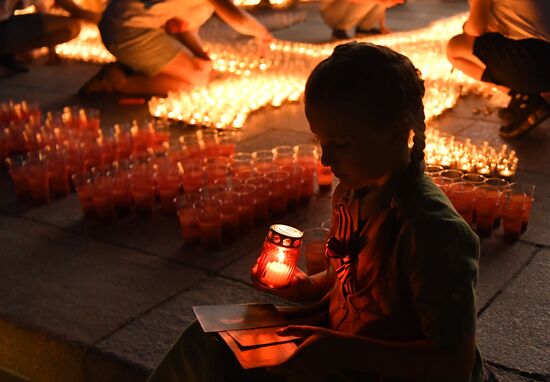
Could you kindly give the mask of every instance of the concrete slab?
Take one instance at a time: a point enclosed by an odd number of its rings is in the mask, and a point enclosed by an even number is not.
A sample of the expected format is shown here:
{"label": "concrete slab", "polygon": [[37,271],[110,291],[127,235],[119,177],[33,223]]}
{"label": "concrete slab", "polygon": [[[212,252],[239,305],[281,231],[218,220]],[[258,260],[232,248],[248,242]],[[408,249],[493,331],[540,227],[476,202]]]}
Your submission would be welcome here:
{"label": "concrete slab", "polygon": [[550,326],[550,280],[548,276],[550,269],[550,249],[544,249],[537,253],[517,278],[500,294],[486,311],[482,314],[478,323],[478,341],[480,348],[486,359],[513,369],[536,374],[550,379],[550,346],[550,334],[548,330]]}
{"label": "concrete slab", "polygon": [[518,273],[520,273],[535,253],[539,251],[539,248],[533,245],[520,242],[512,244],[505,242],[499,237],[494,237],[482,241],[479,271],[479,277],[476,296],[476,305],[478,312],[485,310],[497,295],[511,283]]}
{"label": "concrete slab", "polygon": [[501,382],[528,382],[535,381],[535,379],[528,378],[522,375],[509,371],[504,371],[497,369],[494,368],[493,370]]}
{"label": "concrete slab", "polygon": [[[86,355],[86,370],[92,370],[96,377],[89,381],[113,381],[124,382],[136,381],[123,376],[114,370],[105,367],[105,359],[109,359],[111,354],[115,354],[126,362],[132,364],[132,369],[140,369],[149,372],[158,364],[168,349],[176,340],[184,328],[195,319],[191,306],[198,305],[243,303],[256,302],[270,302],[278,304],[284,304],[281,300],[269,295],[261,293],[252,288],[233,281],[216,278],[206,278],[195,284],[193,289],[180,294],[129,324],[110,337],[97,344],[94,351]],[[122,379],[110,379],[108,373],[114,374]]]}
{"label": "concrete slab", "polygon": [[[0,290],[5,291],[0,302],[0,317],[4,326],[11,325],[40,332],[49,342],[61,338],[65,342],[83,347],[91,345],[118,328],[126,322],[166,299],[192,285],[203,274],[184,266],[123,248],[95,242],[46,225],[33,222],[27,219],[15,218],[0,214],[0,240],[2,247],[0,254]],[[28,365],[41,362],[29,357],[31,353],[20,352],[19,358],[25,359]],[[11,348],[0,346],[0,360],[10,359],[6,354]],[[13,333],[6,329],[1,331],[3,337],[10,339]]]}

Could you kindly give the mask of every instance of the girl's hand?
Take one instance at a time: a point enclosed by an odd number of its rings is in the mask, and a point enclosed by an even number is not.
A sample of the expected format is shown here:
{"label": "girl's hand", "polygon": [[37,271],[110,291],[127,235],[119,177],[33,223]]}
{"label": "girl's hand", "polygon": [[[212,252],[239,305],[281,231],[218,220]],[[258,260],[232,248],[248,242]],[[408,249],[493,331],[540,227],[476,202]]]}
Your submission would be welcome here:
{"label": "girl's hand", "polygon": [[330,373],[335,371],[335,367],[339,363],[332,361],[328,362],[325,360],[334,358],[337,351],[337,343],[342,336],[342,333],[325,328],[313,326],[302,326],[292,325],[278,331],[277,334],[281,336],[298,336],[305,339],[292,356],[284,362],[276,366],[268,368],[268,371],[279,374],[283,374],[289,380],[325,380]]}
{"label": "girl's hand", "polygon": [[251,270],[251,278],[256,288],[274,295],[293,301],[299,301],[303,299],[306,292],[311,284],[311,281],[308,275],[300,269],[296,268],[291,278],[290,283],[286,288],[268,288],[257,281],[256,273],[258,264],[255,264]]}

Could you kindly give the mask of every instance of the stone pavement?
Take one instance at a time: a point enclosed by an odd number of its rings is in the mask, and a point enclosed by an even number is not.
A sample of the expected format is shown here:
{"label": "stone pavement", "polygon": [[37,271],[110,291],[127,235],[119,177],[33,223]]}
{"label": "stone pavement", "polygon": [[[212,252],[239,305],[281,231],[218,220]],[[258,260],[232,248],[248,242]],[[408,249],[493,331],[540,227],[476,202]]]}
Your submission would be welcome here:
{"label": "stone pavement", "polygon": [[[177,218],[158,214],[149,219],[127,217],[108,224],[84,220],[75,194],[39,208],[17,201],[6,171],[0,171],[0,381],[110,382],[143,381],[181,331],[193,318],[192,305],[269,301],[282,302],[251,288],[248,272],[257,255],[267,227],[258,227],[238,243],[214,253],[183,249]],[[507,143],[518,152],[520,160],[517,179],[536,184],[536,199],[528,231],[515,244],[506,243],[499,232],[483,242],[478,290],[478,339],[483,356],[496,368],[503,381],[550,381],[550,202],[550,126],[548,122],[520,140]],[[147,116],[146,106],[119,106],[113,96],[82,100],[74,95],[79,86],[98,70],[98,65],[66,62],[56,66],[34,65],[30,74],[0,78],[0,100],[12,99],[37,101],[46,109],[55,109],[68,104],[100,107],[104,126]],[[301,104],[254,113],[240,137],[238,149],[245,151],[311,141]],[[505,143],[498,135],[499,119],[494,115],[474,115],[471,109],[485,106],[486,99],[469,96],[437,121],[441,130],[476,141],[486,140],[495,145]],[[391,10],[388,16],[389,26],[396,30],[417,28],[439,18],[467,10],[467,4],[458,1],[417,0]],[[317,3],[299,7],[307,18],[304,22],[275,33],[280,38],[313,42],[326,40],[330,32],[317,13]],[[307,208],[300,209],[285,218],[283,222],[303,228],[318,225],[329,217],[330,196],[319,194]]]}

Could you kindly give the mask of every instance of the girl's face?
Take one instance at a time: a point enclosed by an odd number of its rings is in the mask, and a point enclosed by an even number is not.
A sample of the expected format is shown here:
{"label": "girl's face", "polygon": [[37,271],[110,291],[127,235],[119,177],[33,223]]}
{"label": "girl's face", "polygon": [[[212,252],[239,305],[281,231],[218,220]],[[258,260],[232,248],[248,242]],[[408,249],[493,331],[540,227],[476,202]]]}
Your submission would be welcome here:
{"label": "girl's face", "polygon": [[328,118],[325,113],[322,117],[317,113],[308,112],[307,116],[312,133],[317,137],[322,149],[321,162],[326,166],[330,166],[332,172],[346,186],[353,189],[357,189],[368,186],[383,184],[394,171],[407,165],[409,157],[407,144],[407,140],[388,129],[377,131],[366,126],[355,126],[336,123],[337,119],[344,120],[340,118]]}

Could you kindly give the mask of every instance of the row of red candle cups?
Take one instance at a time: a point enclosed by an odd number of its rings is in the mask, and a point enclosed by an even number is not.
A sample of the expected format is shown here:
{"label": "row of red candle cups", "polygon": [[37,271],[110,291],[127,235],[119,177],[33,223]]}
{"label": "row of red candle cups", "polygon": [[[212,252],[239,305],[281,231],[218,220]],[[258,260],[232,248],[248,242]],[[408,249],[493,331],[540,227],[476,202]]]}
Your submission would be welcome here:
{"label": "row of red candle cups", "polygon": [[457,211],[477,232],[482,237],[490,236],[493,230],[499,227],[502,222],[504,236],[513,239],[518,239],[521,234],[526,231],[534,199],[535,185],[523,182],[511,183],[501,178],[486,178],[478,174],[464,174],[456,170],[445,170],[434,174],[433,181],[448,197]]}

